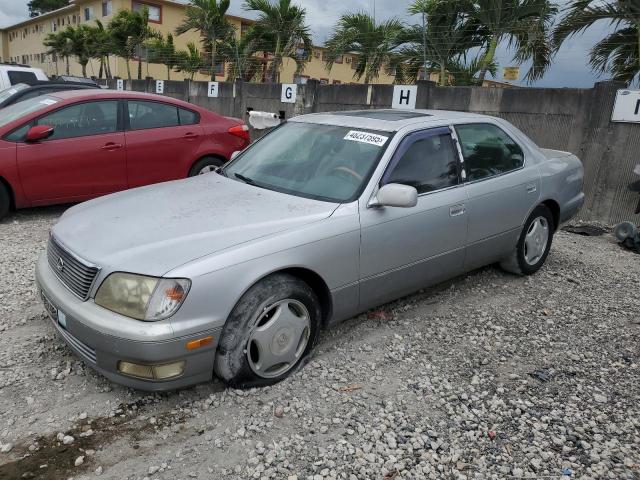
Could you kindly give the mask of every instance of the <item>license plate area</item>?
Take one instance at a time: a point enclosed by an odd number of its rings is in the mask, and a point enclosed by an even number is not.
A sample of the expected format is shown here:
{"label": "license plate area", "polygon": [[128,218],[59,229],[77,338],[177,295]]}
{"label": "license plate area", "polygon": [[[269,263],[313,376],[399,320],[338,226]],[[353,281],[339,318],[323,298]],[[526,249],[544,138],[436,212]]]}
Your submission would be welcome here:
{"label": "license plate area", "polygon": [[67,325],[66,322],[66,315],[53,304],[41,290],[40,294],[43,304],[48,315],[51,319],[53,321],[66,330]]}

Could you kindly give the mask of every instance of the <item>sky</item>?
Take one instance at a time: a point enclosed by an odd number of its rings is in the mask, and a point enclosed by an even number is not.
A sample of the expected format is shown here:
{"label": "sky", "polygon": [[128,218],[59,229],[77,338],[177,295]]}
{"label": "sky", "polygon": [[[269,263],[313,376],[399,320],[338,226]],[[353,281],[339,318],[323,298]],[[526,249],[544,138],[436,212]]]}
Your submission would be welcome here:
{"label": "sky", "polygon": [[[334,25],[341,14],[351,11],[365,11],[373,14],[375,4],[376,20],[383,20],[395,16],[409,23],[418,23],[420,18],[408,16],[407,10],[412,0],[348,0],[298,0],[295,2],[307,8],[307,19],[312,31],[315,43],[322,44],[330,35]],[[597,77],[589,68],[587,62],[588,52],[592,45],[605,36],[612,27],[603,21],[579,36],[574,37],[565,43],[556,56],[553,64],[544,78],[531,85],[541,87],[591,87],[595,81],[606,79]],[[8,26],[28,18],[27,0],[0,0],[0,27]],[[499,49],[497,60],[499,64],[498,80],[502,79],[502,67],[514,66],[512,53],[503,44]],[[231,0],[230,14],[251,17],[251,14],[243,10],[241,0]],[[525,73],[528,67],[524,64],[521,68],[521,77]],[[562,4],[566,4],[568,0],[558,0]]]}

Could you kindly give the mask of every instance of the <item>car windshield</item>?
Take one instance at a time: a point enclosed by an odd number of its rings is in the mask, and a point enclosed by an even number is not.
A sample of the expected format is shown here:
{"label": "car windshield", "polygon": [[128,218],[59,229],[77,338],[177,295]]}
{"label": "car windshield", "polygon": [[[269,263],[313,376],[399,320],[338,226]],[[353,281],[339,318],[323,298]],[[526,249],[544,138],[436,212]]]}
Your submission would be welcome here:
{"label": "car windshield", "polygon": [[22,84],[17,84],[5,89],[0,91],[0,103],[1,103],[15,94],[27,88],[29,88],[29,85],[20,83]]}
{"label": "car windshield", "polygon": [[264,188],[304,197],[339,203],[353,201],[361,191],[385,149],[390,133],[361,130],[336,126],[295,122],[288,122],[270,133],[254,144],[226,167],[222,173],[230,178]]}
{"label": "car windshield", "polygon": [[0,110],[0,128],[24,116],[42,109],[46,108],[59,102],[59,99],[51,96],[40,96],[17,103]]}

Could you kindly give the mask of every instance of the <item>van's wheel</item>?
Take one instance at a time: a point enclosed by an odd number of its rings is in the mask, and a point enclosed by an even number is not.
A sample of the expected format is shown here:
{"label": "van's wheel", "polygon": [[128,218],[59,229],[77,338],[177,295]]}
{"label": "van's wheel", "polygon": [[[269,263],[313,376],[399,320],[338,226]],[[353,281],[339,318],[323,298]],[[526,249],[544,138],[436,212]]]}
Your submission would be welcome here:
{"label": "van's wheel", "polygon": [[192,167],[189,173],[189,177],[193,177],[199,175],[210,173],[216,170],[216,168],[223,166],[225,162],[222,158],[210,156],[201,159],[196,162]]}
{"label": "van's wheel", "polygon": [[271,385],[285,378],[295,370],[314,347],[320,330],[321,310],[317,296],[307,284],[295,277],[288,274],[273,274],[257,283],[247,291],[235,306],[224,327],[216,355],[214,367],[215,374],[229,384],[240,388]]}
{"label": "van's wheel", "polygon": [[530,275],[538,271],[544,264],[548,256],[552,243],[554,231],[554,220],[551,212],[545,205],[539,205],[532,213],[526,221],[517,245],[510,255],[500,263],[501,267],[507,271],[519,275]]}
{"label": "van's wheel", "polygon": [[8,191],[6,187],[0,183],[0,221],[9,213],[10,207],[10,196]]}

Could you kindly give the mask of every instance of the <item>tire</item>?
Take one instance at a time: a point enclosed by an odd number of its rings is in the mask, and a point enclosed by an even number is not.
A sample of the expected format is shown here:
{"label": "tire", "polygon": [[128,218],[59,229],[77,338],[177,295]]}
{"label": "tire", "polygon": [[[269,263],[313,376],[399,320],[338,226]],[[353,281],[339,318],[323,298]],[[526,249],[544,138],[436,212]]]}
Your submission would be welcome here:
{"label": "tire", "polygon": [[[215,168],[223,166],[226,163],[224,159],[219,157],[209,156],[201,159],[196,162],[191,168],[188,176],[191,177],[206,173],[209,173],[215,169]],[[208,169],[208,171],[204,170]]]}
{"label": "tire", "polygon": [[551,212],[545,205],[538,205],[534,210],[526,221],[518,242],[515,248],[510,255],[500,262],[500,266],[508,272],[520,275],[530,275],[536,273],[544,264],[548,256],[552,243],[554,231],[554,220]]}
{"label": "tire", "polygon": [[9,213],[11,203],[11,199],[8,191],[6,187],[0,182],[0,221]]}
{"label": "tire", "polygon": [[274,274],[258,282],[245,293],[235,306],[224,327],[218,347],[214,364],[214,374],[233,387],[244,388],[272,385],[286,378],[300,366],[315,346],[320,330],[321,310],[318,298],[312,289],[304,282],[288,274]]}

